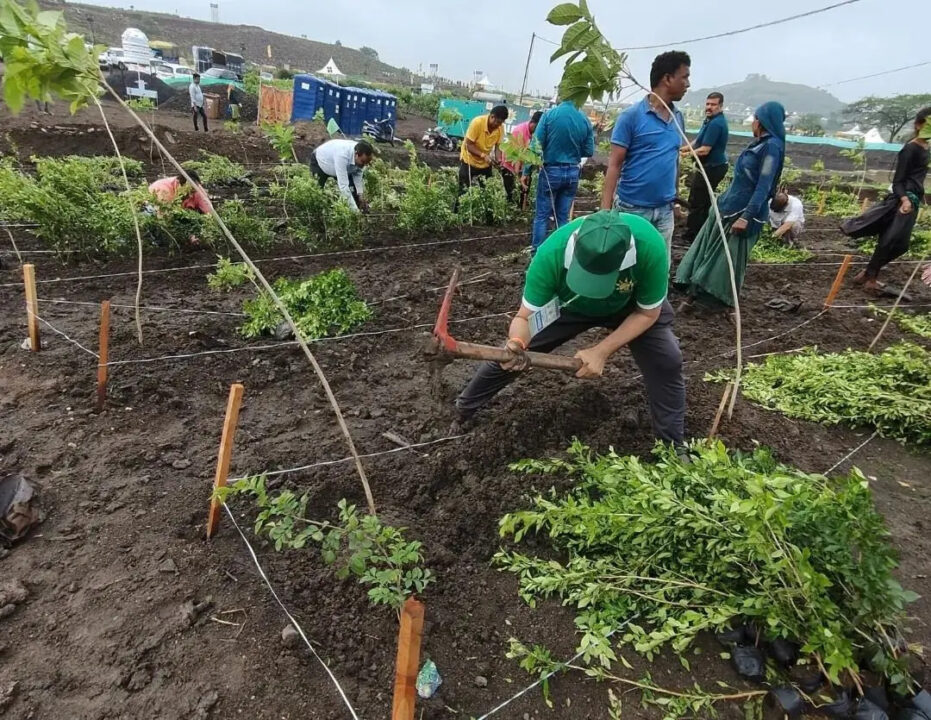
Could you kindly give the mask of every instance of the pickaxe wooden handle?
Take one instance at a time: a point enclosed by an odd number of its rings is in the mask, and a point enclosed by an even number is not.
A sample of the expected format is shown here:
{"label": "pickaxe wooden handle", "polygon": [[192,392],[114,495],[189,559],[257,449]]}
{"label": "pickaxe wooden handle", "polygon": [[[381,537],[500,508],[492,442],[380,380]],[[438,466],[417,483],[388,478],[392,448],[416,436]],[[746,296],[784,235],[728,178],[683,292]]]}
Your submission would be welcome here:
{"label": "pickaxe wooden handle", "polygon": [[[458,267],[454,272],[440,308],[434,330],[434,344],[438,352],[462,358],[502,362],[513,359],[513,355],[504,348],[458,341],[448,333],[448,321],[452,297],[458,283],[460,271]],[[536,367],[576,372],[581,368],[581,360],[564,356],[528,351],[526,355],[532,367]]]}

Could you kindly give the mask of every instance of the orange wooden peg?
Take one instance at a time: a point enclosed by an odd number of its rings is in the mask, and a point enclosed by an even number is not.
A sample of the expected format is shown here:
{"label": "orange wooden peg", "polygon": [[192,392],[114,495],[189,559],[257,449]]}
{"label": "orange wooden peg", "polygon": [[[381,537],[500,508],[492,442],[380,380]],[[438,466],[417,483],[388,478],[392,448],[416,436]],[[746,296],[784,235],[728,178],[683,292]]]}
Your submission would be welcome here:
{"label": "orange wooden peg", "polygon": [[28,263],[23,265],[23,270],[27,312],[27,320],[30,344],[32,351],[37,352],[41,349],[41,342],[39,328],[38,313],[34,265]]}
{"label": "orange wooden peg", "polygon": [[824,304],[825,309],[830,308],[840,290],[844,278],[851,264],[853,256],[849,254],[844,256],[844,259],[840,267]]}
{"label": "orange wooden peg", "polygon": [[106,405],[108,373],[108,355],[110,320],[110,300],[104,300],[101,304],[101,312],[99,336],[99,355],[97,373],[97,411],[102,413]]}
{"label": "orange wooden peg", "polygon": [[724,412],[734,388],[732,382],[728,382],[725,387],[725,389],[708,435],[709,439],[714,438],[717,434]]}
{"label": "orange wooden peg", "polygon": [[231,460],[233,445],[244,388],[242,384],[236,383],[231,386],[221,438],[215,478],[208,516],[206,537],[210,539],[214,534],[218,525],[220,509],[222,504],[216,497],[216,490],[227,485],[228,474]]}
{"label": "orange wooden peg", "polygon": [[402,607],[397,651],[395,685],[391,720],[413,720],[416,702],[416,681],[418,673],[425,611],[425,605],[411,596]]}

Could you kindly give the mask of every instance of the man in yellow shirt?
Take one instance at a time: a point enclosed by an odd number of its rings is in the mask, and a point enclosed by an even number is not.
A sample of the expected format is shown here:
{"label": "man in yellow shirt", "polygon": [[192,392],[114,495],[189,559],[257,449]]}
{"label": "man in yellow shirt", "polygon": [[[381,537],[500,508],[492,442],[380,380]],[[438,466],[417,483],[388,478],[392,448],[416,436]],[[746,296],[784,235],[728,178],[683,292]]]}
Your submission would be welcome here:
{"label": "man in yellow shirt", "polygon": [[508,117],[508,108],[502,105],[494,107],[489,114],[476,117],[470,123],[461,147],[458,181],[460,196],[475,182],[483,183],[492,173],[492,167],[500,164],[501,156],[499,147],[504,137],[504,124]]}

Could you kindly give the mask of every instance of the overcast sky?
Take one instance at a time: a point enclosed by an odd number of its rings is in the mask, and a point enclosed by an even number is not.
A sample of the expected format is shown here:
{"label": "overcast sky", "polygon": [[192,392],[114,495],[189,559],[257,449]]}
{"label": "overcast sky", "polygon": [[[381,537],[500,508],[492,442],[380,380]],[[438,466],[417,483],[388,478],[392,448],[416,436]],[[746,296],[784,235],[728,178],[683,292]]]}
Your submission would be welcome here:
{"label": "overcast sky", "polygon": [[[706,87],[740,81],[749,73],[764,73],[772,79],[817,86],[930,60],[927,19],[910,11],[908,5],[880,0],[864,0],[814,16],[728,38],[678,45],[680,40],[737,29],[832,4],[829,0],[788,0],[756,6],[745,0],[634,2],[611,0],[587,0],[600,27],[616,48],[669,43],[669,49],[684,48],[692,57],[693,87]],[[260,25],[266,29],[354,47],[371,46],[390,64],[428,71],[429,63],[438,63],[441,76],[469,81],[474,70],[483,70],[494,84],[514,92],[520,89],[531,32],[558,43],[562,29],[547,25],[544,17],[557,0],[478,0],[441,2],[421,0],[329,0],[219,0],[221,23]],[[931,91],[931,65],[880,77],[826,88],[842,100],[851,101],[868,94],[883,95]],[[90,0],[95,4],[174,13],[208,21],[210,0]],[[548,63],[554,46],[538,41],[530,67],[528,90],[551,92],[561,69]],[[629,63],[640,82],[647,83],[652,57],[661,50],[631,52]]]}

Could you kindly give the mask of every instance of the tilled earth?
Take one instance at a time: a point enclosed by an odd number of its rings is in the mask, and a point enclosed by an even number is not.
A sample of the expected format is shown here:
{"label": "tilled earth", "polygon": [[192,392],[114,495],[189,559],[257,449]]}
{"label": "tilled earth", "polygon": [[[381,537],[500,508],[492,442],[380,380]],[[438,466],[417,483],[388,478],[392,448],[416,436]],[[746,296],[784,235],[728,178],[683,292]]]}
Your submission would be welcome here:
{"label": "tilled earth", "polygon": [[[305,647],[285,646],[279,634],[288,622],[262,582],[240,537],[224,514],[217,538],[204,542],[204,523],[229,385],[241,381],[246,388],[231,470],[233,476],[343,459],[348,453],[320,385],[297,347],[276,340],[245,341],[235,332],[247,288],[227,295],[208,292],[203,268],[145,275],[144,346],[134,339],[132,261],[68,267],[36,254],[41,316],[76,342],[95,350],[100,300],[114,302],[110,360],[129,362],[111,368],[108,410],[94,412],[96,359],[43,325],[43,352],[24,352],[25,318],[18,266],[6,255],[0,290],[0,448],[2,472],[21,472],[36,484],[47,520],[0,561],[0,578],[19,580],[29,593],[0,624],[0,706],[10,718],[344,718],[350,714],[322,668]],[[462,360],[438,370],[421,353],[445,285],[457,265],[468,281],[454,299],[451,330],[458,338],[500,343],[520,298],[526,230],[476,228],[462,235],[484,239],[400,249],[407,239],[380,235],[375,251],[263,262],[269,276],[304,275],[338,266],[347,269],[376,312],[358,336],[312,344],[362,454],[399,450],[385,432],[428,446],[373,456],[364,461],[381,517],[423,542],[427,565],[438,575],[423,597],[427,610],[423,651],[435,661],[445,681],[434,698],[421,704],[423,718],[478,717],[532,680],[506,657],[509,636],[551,647],[555,657],[569,658],[577,642],[570,611],[550,602],[530,610],[517,596],[515,579],[490,567],[500,515],[525,505],[531,481],[506,469],[514,459],[558,454],[577,436],[597,449],[648,455],[652,440],[644,393],[629,354],[621,353],[602,379],[583,382],[554,372],[533,371],[500,394],[465,437],[450,440],[451,401],[474,367]],[[278,553],[252,536],[248,504],[235,500],[232,506],[272,583],[363,718],[386,718],[390,712],[398,618],[389,610],[369,606],[362,585],[337,578],[313,550]],[[814,218],[807,238],[819,258],[802,266],[750,266],[742,300],[747,356],[816,344],[826,350],[866,347],[880,326],[861,293],[845,284],[834,310],[817,317],[845,248],[832,220]],[[927,597],[931,460],[878,438],[852,460],[875,480],[875,494],[902,557],[902,584]],[[772,446],[781,459],[809,471],[825,471],[865,439],[870,431],[792,421],[742,400],[720,435],[732,447]],[[734,328],[718,315],[688,314],[675,322],[687,363],[690,434],[707,434],[722,388],[702,382],[705,371],[733,365]],[[506,707],[496,717],[604,718],[606,687],[572,674],[552,679],[553,711],[536,689]],[[309,492],[312,516],[331,519],[341,497],[364,507],[362,489],[352,464],[344,461],[276,477],[275,483]],[[704,661],[687,674],[675,659],[661,658],[649,668],[657,683],[672,687],[740,682],[710,645]],[[210,265],[215,256],[205,251],[171,259],[147,258],[146,269]],[[913,640],[928,644],[931,607],[924,598],[914,605]],[[775,295],[804,301],[798,313],[787,314],[764,307]],[[912,265],[895,265],[888,280],[903,283]],[[651,716],[631,694],[624,701],[634,716]],[[931,291],[916,290],[914,304],[931,303]],[[883,343],[903,337],[892,325]],[[66,281],[70,277],[100,274],[113,277]],[[561,352],[592,341],[592,332]]]}

